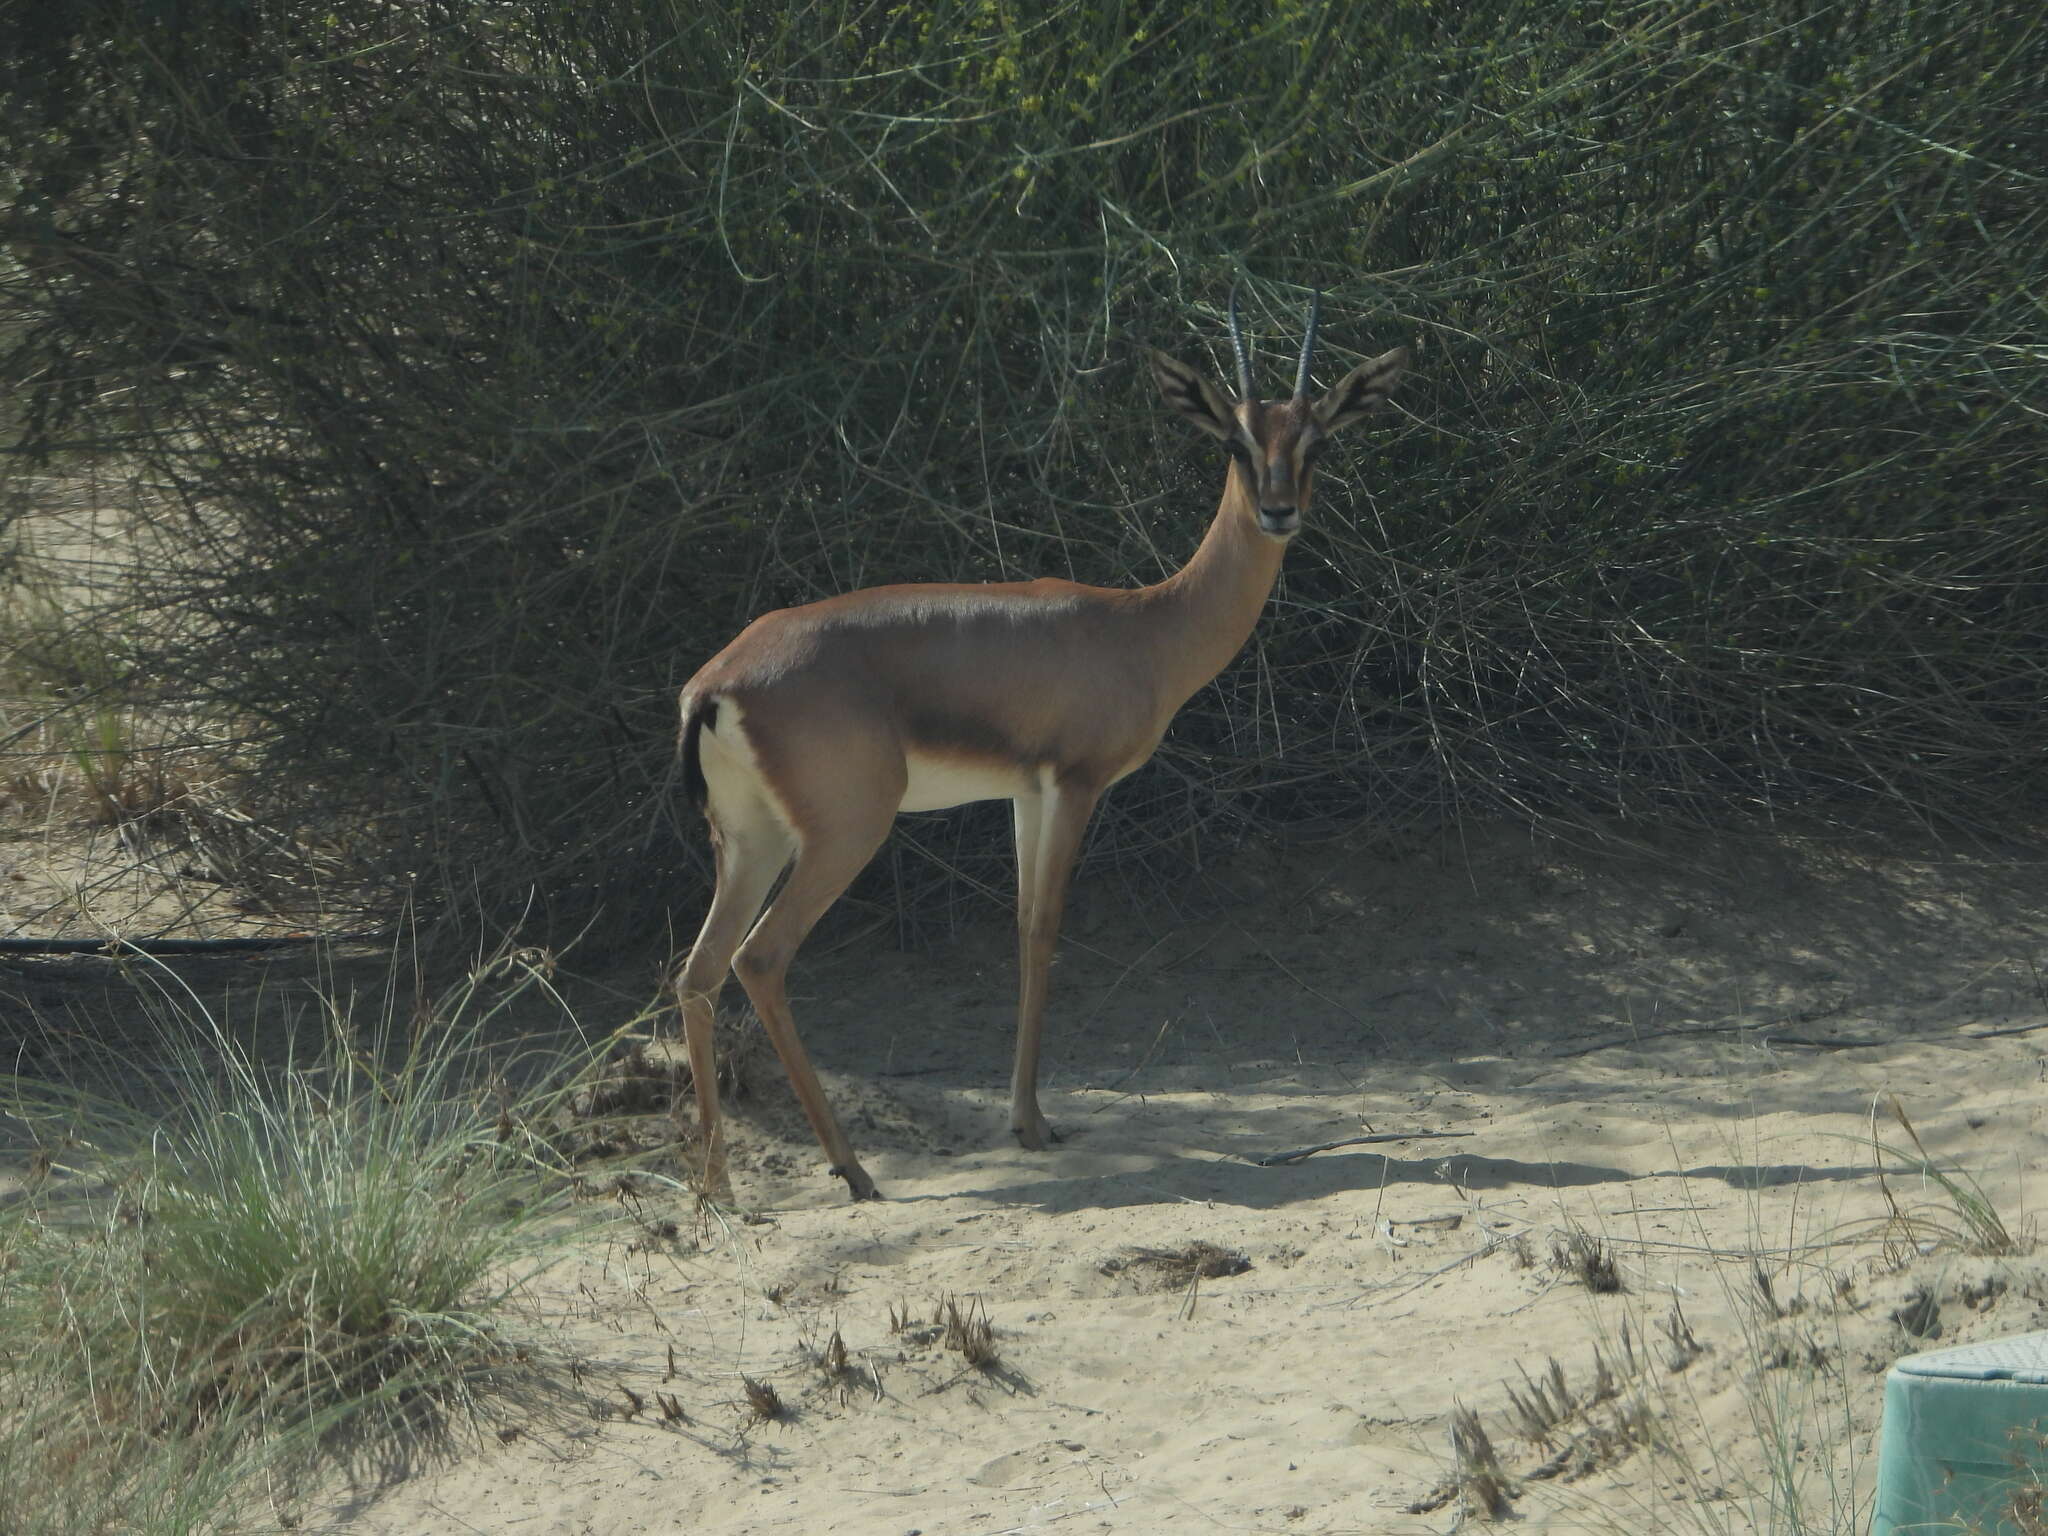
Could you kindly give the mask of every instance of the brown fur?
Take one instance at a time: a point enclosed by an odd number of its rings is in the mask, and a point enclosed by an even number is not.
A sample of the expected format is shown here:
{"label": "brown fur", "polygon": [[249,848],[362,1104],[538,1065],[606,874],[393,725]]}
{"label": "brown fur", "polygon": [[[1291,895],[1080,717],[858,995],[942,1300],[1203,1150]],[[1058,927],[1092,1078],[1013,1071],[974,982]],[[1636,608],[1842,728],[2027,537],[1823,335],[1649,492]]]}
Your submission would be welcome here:
{"label": "brown fur", "polygon": [[[1217,513],[1192,560],[1163,582],[1131,590],[1057,581],[876,587],[760,616],[697,672],[682,693],[684,784],[710,820],[719,878],[711,909],[677,984],[704,1132],[706,1185],[723,1184],[723,1154],[711,1054],[712,1007],[729,966],[743,982],[832,1167],[859,1200],[874,1194],[797,1038],[784,974],[805,934],[883,843],[899,807],[977,798],[1012,798],[1019,854],[1020,994],[1010,1122],[1021,1144],[1036,1149],[1053,1136],[1036,1103],[1038,1060],[1047,981],[1070,872],[1093,808],[1105,788],[1149,759],[1177,709],[1236,655],[1254,626],[1312,494],[1311,445],[1384,394],[1406,359],[1398,351],[1362,365],[1319,402],[1230,402],[1208,378],[1156,352],[1152,368],[1167,402],[1234,452]],[[717,772],[707,779],[705,731],[715,734]],[[764,913],[757,911],[786,865],[789,877]]]}
{"label": "brown fur", "polygon": [[[686,692],[698,702],[731,697],[741,708],[749,738],[771,778],[830,721],[858,736],[886,730],[893,750],[1121,773],[1148,753],[1176,700],[1157,698],[1134,651],[1144,650],[1133,610],[1145,608],[1144,595],[1043,580],[1026,584],[884,587],[762,616],[693,678]],[[1148,706],[1134,711],[1134,693]]]}

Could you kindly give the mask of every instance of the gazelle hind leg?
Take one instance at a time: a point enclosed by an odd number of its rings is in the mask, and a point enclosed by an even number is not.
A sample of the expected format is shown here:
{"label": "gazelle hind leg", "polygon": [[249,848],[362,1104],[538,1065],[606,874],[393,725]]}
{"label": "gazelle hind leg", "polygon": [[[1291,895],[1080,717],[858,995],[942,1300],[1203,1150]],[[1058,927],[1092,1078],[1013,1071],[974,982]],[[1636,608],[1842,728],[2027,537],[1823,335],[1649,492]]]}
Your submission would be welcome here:
{"label": "gazelle hind leg", "polygon": [[710,908],[676,983],[697,1108],[703,1160],[701,1189],[708,1195],[729,1196],[722,1120],[718,1103],[713,1039],[716,1005],[735,952],[753,924],[776,879],[790,859],[795,844],[786,831],[764,813],[721,829],[714,823],[713,836],[716,858],[716,885]]}
{"label": "gazelle hind leg", "polygon": [[835,1175],[845,1178],[854,1201],[878,1198],[878,1192],[835,1117],[797,1033],[787,996],[786,975],[790,962],[811,928],[860,872],[887,836],[895,815],[893,799],[872,812],[813,831],[799,847],[788,881],[739,948],[733,964]]}
{"label": "gazelle hind leg", "polygon": [[[1044,823],[1045,794],[1036,792],[1016,797],[1012,802],[1017,868],[1017,913],[1019,1000],[1017,1037],[1014,1048],[1011,1129],[1019,1144],[1030,1150],[1042,1150],[1047,1139],[1058,1139],[1037,1111],[1035,1092],[1038,1053],[1035,1037],[1027,1050],[1027,1020],[1043,1015],[1045,978],[1034,966],[1032,931],[1038,883],[1038,861]],[[1028,1090],[1021,1088],[1028,1078],[1033,1087]]]}
{"label": "gazelle hind leg", "polygon": [[1063,915],[1069,879],[1090,818],[1102,792],[1098,786],[1071,783],[1050,785],[1027,809],[1025,796],[1014,802],[1019,864],[1019,1014],[1013,1073],[1010,1119],[1012,1131],[1023,1148],[1041,1151],[1048,1140],[1058,1140],[1039,1108],[1036,1090],[1050,967]]}

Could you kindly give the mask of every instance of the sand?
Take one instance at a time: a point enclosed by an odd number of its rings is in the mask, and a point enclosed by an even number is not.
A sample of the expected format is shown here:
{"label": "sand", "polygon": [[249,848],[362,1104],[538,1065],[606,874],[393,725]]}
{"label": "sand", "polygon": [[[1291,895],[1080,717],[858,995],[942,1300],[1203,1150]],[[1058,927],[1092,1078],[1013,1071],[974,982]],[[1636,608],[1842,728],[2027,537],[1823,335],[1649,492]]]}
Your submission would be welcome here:
{"label": "sand", "polygon": [[[1056,972],[1043,1104],[1065,1140],[1028,1154],[1004,1135],[1013,941],[996,916],[922,953],[878,949],[873,937],[798,962],[798,1020],[884,1201],[855,1205],[829,1176],[772,1062],[732,1113],[736,1207],[712,1212],[651,1185],[616,1208],[620,1220],[527,1289],[517,1320],[558,1393],[498,1414],[384,1477],[302,1499],[300,1528],[371,1533],[1258,1531],[1443,1531],[1479,1513],[1454,1476],[1451,1415],[1468,1408],[1498,1453],[1506,1519],[1525,1529],[1742,1531],[1859,1526],[1871,1492],[1882,1372],[1899,1353],[2048,1326],[2048,1269],[2038,1257],[1977,1255],[1943,1186],[1904,1168],[1912,1146],[1887,1106],[1895,1095],[1940,1166],[1975,1180],[2022,1243],[2042,1205],[2048,1034],[2048,867],[2030,847],[1941,846],[1923,837],[1640,838],[1587,848],[1502,830],[1393,846],[1365,836],[1237,858],[1159,904],[1112,881],[1083,881]],[[948,1309],[991,1330],[978,1364],[941,1336]],[[1595,1293],[1569,1261],[1573,1247],[1611,1265],[1620,1290]],[[1345,1146],[1262,1166],[1288,1150],[1400,1131],[1415,1139]]]}

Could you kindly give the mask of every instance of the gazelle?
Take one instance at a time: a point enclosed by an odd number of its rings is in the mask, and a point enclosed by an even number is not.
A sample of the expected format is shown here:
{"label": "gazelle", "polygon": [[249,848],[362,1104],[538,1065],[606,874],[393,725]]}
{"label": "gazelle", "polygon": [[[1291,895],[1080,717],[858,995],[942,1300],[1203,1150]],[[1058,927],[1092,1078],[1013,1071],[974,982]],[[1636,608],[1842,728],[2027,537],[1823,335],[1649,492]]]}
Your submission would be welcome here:
{"label": "gazelle", "polygon": [[[1225,446],[1231,458],[1220,503],[1199,549],[1182,569],[1158,584],[1125,591],[1048,578],[1024,583],[895,585],[866,589],[757,617],[682,690],[680,748],[686,787],[708,820],[717,873],[712,906],[676,982],[702,1135],[706,1191],[728,1188],[712,1048],[715,1003],[729,967],[738,974],[831,1166],[858,1201],[878,1193],[833,1114],[796,1032],[785,987],[786,970],[807,933],[879,849],[897,815],[995,798],[1012,801],[1017,858],[1020,989],[1009,1123],[1020,1144],[1037,1151],[1053,1136],[1035,1092],[1048,978],[1070,875],[1090,816],[1104,790],[1148,761],[1180,706],[1236,656],[1251,632],[1310,502],[1314,458],[1329,436],[1366,416],[1406,367],[1405,347],[1360,364],[1315,402],[1307,395],[1319,304],[1312,301],[1291,399],[1257,399],[1233,294],[1229,317],[1239,393],[1235,404],[1206,375],[1154,350],[1150,367],[1167,404]],[[764,914],[760,908],[785,867],[790,877]]]}

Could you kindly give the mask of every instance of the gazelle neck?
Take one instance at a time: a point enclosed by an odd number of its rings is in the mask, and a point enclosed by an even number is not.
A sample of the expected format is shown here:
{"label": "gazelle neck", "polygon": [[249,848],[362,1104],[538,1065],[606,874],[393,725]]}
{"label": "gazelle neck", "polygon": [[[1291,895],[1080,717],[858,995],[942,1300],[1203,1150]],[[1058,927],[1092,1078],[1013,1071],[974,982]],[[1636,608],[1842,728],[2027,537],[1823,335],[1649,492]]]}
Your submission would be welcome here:
{"label": "gazelle neck", "polygon": [[1255,493],[1249,475],[1235,460],[1231,462],[1219,507],[1199,548],[1181,570],[1149,590],[1163,624],[1161,667],[1175,707],[1218,674],[1239,653],[1252,632],[1277,579],[1287,542],[1261,532],[1256,525]]}

